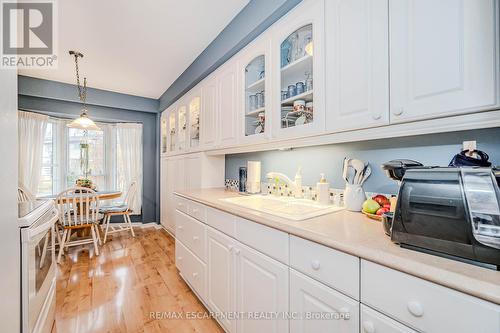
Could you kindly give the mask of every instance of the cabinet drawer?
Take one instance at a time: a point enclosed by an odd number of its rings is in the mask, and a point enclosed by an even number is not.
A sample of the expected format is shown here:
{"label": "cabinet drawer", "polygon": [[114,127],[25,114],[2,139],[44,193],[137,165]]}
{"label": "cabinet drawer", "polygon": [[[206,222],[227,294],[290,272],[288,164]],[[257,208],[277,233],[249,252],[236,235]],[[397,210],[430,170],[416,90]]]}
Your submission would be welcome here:
{"label": "cabinet drawer", "polygon": [[175,246],[176,254],[176,265],[184,279],[185,279],[199,296],[206,302],[206,265],[200,260],[190,251],[188,249],[180,240],[176,240]]}
{"label": "cabinet drawer", "polygon": [[202,223],[182,212],[177,210],[176,213],[176,237],[180,240],[194,253],[200,258],[204,261],[206,260],[205,256],[206,234],[206,226]]}
{"label": "cabinet drawer", "polygon": [[198,203],[193,201],[189,201],[188,204],[187,211],[188,215],[189,215],[198,220],[202,222],[206,222],[206,209],[204,205]]}
{"label": "cabinet drawer", "polygon": [[235,237],[235,224],[236,216],[223,212],[219,210],[208,207],[206,207],[206,223],[210,226],[230,236]]}
{"label": "cabinet drawer", "polygon": [[427,332],[500,332],[500,306],[473,297],[456,291],[380,265],[362,259],[361,268],[361,302],[370,306],[417,330]]}
{"label": "cabinet drawer", "polygon": [[290,236],[290,265],[297,270],[326,284],[356,299],[359,299],[359,258],[298,237]]}
{"label": "cabinet drawer", "polygon": [[402,324],[364,305],[361,305],[361,333],[373,333],[377,332],[390,333],[417,333],[417,332]]}
{"label": "cabinet drawer", "polygon": [[185,199],[181,197],[177,196],[175,196],[175,209],[176,209],[187,214],[188,212],[188,201]]}
{"label": "cabinet drawer", "polygon": [[[298,315],[300,317],[290,321],[290,333],[323,332],[359,332],[359,303],[351,298],[339,292],[292,269],[290,272],[290,312]],[[306,317],[311,314],[315,314],[318,317]]]}
{"label": "cabinet drawer", "polygon": [[245,244],[287,265],[289,262],[289,237],[287,233],[241,218],[236,217],[236,223],[235,227],[236,231],[236,239]]}

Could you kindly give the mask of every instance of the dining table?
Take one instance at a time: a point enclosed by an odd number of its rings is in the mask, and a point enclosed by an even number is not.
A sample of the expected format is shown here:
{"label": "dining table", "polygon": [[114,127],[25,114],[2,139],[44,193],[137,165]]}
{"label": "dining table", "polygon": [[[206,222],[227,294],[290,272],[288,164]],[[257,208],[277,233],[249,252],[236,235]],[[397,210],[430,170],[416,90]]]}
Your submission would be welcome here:
{"label": "dining table", "polygon": [[[119,198],[122,196],[122,191],[116,190],[104,190],[100,191],[96,191],[96,193],[100,201],[109,200],[111,200]],[[52,199],[53,200],[57,199],[57,193],[56,195],[52,195],[37,197],[37,199],[42,200],[48,200]],[[68,197],[62,197],[60,201],[65,202],[68,200],[72,200],[75,198],[72,196]],[[84,199],[85,195],[80,196]],[[79,196],[78,195],[77,200],[81,197]]]}

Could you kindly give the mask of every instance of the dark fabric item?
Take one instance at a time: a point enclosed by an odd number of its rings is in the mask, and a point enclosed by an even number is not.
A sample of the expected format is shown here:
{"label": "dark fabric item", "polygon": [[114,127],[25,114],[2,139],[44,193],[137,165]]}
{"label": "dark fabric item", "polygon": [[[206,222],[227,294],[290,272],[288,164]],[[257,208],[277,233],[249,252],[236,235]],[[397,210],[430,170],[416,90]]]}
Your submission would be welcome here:
{"label": "dark fabric item", "polygon": [[477,154],[478,158],[472,157],[465,154],[469,152],[469,150],[465,150],[454,156],[449,165],[451,167],[472,167],[476,166],[481,167],[490,167],[491,163],[488,161],[489,157],[485,152],[478,150],[473,150],[472,152]]}

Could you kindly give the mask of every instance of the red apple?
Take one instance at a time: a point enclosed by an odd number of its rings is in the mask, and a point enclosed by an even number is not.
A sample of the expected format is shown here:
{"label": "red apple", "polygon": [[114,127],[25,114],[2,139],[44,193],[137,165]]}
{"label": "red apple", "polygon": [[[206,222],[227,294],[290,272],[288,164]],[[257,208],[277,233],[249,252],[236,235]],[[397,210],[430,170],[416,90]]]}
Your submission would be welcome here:
{"label": "red apple", "polygon": [[390,209],[391,205],[389,204],[384,204],[383,207],[384,208]]}
{"label": "red apple", "polygon": [[372,197],[372,199],[376,201],[381,206],[385,206],[383,205],[389,204],[390,206],[390,200],[386,197],[383,195],[379,194]]}
{"label": "red apple", "polygon": [[389,212],[389,208],[382,207],[378,209],[376,213],[376,215],[382,215],[384,213]]}

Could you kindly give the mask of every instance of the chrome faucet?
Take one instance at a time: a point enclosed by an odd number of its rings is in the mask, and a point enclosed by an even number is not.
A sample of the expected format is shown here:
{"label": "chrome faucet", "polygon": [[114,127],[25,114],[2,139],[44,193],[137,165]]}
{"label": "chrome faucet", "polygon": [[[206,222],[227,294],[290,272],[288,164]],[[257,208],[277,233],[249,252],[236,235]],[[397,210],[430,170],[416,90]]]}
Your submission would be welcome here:
{"label": "chrome faucet", "polygon": [[266,174],[266,178],[271,181],[274,180],[282,181],[283,182],[291,188],[295,198],[302,198],[302,183],[301,168],[300,166],[295,176],[295,180],[293,181],[287,176],[285,174],[277,172],[270,172]]}

